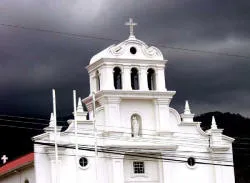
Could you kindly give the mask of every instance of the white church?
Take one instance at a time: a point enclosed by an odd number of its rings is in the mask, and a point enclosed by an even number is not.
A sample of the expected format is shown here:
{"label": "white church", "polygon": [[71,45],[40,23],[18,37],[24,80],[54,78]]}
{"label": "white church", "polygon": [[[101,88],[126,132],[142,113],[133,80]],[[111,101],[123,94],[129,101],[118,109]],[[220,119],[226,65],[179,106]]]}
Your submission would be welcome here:
{"label": "white church", "polygon": [[[116,45],[112,45],[92,57],[87,68],[89,74],[90,90],[89,96],[79,101],[74,111],[74,119],[68,120],[69,126],[66,130],[61,132],[61,127],[56,126],[56,114],[52,114],[50,125],[44,129],[44,133],[34,137],[34,159],[35,179],[36,183],[115,183],[182,183],[186,182],[199,183],[235,183],[234,173],[232,145],[234,139],[222,134],[223,129],[218,129],[214,117],[212,121],[211,129],[203,131],[200,126],[200,122],[193,122],[194,115],[191,111],[188,102],[186,101],[183,114],[179,114],[175,109],[170,107],[171,101],[176,92],[167,90],[165,84],[165,67],[168,61],[163,58],[163,54],[158,48],[151,46],[136,38],[133,29],[136,24],[131,18],[126,24],[131,29],[128,39]],[[82,102],[87,106],[88,111],[84,111]]]}

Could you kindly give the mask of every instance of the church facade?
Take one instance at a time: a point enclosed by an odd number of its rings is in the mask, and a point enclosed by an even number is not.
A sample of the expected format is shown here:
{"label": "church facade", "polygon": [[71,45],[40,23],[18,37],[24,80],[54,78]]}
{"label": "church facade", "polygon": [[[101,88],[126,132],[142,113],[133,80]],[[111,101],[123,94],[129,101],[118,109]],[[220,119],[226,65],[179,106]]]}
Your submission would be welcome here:
{"label": "church facade", "polygon": [[[134,24],[132,19],[127,23],[130,27],[130,34],[128,39],[116,45],[112,45],[92,57],[87,68],[89,74],[90,90],[90,95],[83,100],[79,99],[74,119],[68,120],[69,126],[65,131],[60,132],[60,127],[57,127],[57,133],[54,132],[55,122],[55,115],[52,114],[50,124],[43,134],[34,137],[35,165],[36,183],[67,183],[71,182],[106,183],[181,183],[185,182],[200,183],[235,183],[234,176],[232,144],[234,139],[222,134],[223,129],[218,129],[214,117],[210,130],[203,131],[200,126],[200,122],[193,122],[194,115],[191,111],[188,103],[186,100],[184,113],[180,114],[174,109],[170,107],[170,103],[176,92],[167,90],[165,84],[165,67],[167,62],[158,48],[148,45],[135,37],[133,29]],[[82,102],[87,106],[88,112],[83,110]],[[55,151],[55,140],[57,144],[57,155]]]}

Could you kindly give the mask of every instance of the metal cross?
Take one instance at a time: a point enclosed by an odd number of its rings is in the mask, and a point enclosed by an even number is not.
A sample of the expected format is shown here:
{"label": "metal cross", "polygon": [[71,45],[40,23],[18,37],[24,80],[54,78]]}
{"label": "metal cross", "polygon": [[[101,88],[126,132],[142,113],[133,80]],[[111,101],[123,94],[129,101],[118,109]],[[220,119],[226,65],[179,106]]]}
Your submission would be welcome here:
{"label": "metal cross", "polygon": [[5,155],[3,155],[1,158],[1,159],[4,165],[7,161],[8,159],[9,158]]}
{"label": "metal cross", "polygon": [[132,21],[134,20],[131,18],[129,18],[129,22],[126,22],[125,25],[129,26],[130,30],[130,36],[134,36],[134,26],[135,26],[138,24]]}

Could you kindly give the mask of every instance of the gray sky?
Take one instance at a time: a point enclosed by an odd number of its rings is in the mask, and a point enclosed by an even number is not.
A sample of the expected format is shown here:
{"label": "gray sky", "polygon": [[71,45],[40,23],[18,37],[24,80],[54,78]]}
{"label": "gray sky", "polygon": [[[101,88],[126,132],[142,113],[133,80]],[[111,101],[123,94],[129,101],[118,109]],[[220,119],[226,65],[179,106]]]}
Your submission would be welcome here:
{"label": "gray sky", "polygon": [[[166,81],[168,89],[178,91],[170,105],[182,113],[186,98],[190,101],[192,111],[197,114],[218,110],[224,112],[239,113],[246,116],[250,116],[250,88],[249,81],[250,73],[250,2],[246,0],[235,1],[231,0],[130,0],[123,1],[107,0],[92,1],[76,0],[63,0],[43,0],[39,1],[29,0],[0,0],[0,7],[0,108],[0,114],[14,114],[18,115],[37,114],[49,115],[52,110],[51,93],[52,88],[56,88],[59,115],[72,114],[72,89],[77,89],[78,96],[85,97],[89,94],[88,74],[85,68],[88,64],[91,57],[108,46],[118,42],[94,39],[89,39],[46,32],[35,31],[3,26],[2,24],[7,24],[85,35],[101,37],[123,41],[128,37],[128,28],[123,25],[131,16],[139,24],[135,29],[136,37],[149,44],[165,45],[165,47],[158,47],[164,54],[165,59],[169,60],[166,71]],[[242,55],[249,58],[244,58],[166,48],[167,47],[175,47],[225,53],[235,55]]]}

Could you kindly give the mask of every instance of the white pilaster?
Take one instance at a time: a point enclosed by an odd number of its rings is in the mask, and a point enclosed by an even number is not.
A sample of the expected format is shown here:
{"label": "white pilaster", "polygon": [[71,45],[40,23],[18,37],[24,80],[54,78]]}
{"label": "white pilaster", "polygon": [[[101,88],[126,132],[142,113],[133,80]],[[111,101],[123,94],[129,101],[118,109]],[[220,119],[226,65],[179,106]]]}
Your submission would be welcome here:
{"label": "white pilaster", "polygon": [[106,124],[106,130],[109,131],[114,131],[118,128],[120,128],[124,126],[121,121],[120,118],[120,105],[121,99],[118,97],[110,97],[108,98],[104,98],[100,100],[101,104],[102,105],[104,106],[105,118],[104,120]]}
{"label": "white pilaster", "polygon": [[96,79],[93,71],[92,74],[91,72],[89,77],[90,87],[90,94],[94,91],[96,91]]}
{"label": "white pilaster", "polygon": [[122,83],[124,91],[125,90],[132,90],[131,85],[131,78],[130,74],[131,70],[130,72],[130,67],[128,66],[124,66],[123,75],[123,79]]}
{"label": "white pilaster", "polygon": [[[221,183],[223,179],[222,178],[222,171],[221,166],[215,165],[213,165],[214,171],[214,183]],[[214,163],[216,163],[215,161]]]}
{"label": "white pilaster", "polygon": [[157,69],[156,84],[157,82],[157,91],[166,91],[165,80],[165,78],[164,67],[161,67]]}
{"label": "white pilaster", "polygon": [[104,84],[104,86],[103,90],[113,90],[115,89],[114,86],[113,70],[113,67],[111,66],[104,66],[103,70],[104,72],[103,80]]}
{"label": "white pilaster", "polygon": [[113,173],[112,171],[113,177],[113,181],[111,182],[116,183],[124,183],[124,167],[123,163],[124,155],[118,155],[116,156],[112,156],[112,161]]}
{"label": "white pilaster", "polygon": [[173,172],[172,174],[173,167],[173,163],[169,162],[163,161],[162,165],[163,164],[162,168],[163,172],[163,183],[169,183],[173,182],[172,180],[172,176]]}
{"label": "white pilaster", "polygon": [[140,67],[140,73],[139,71],[140,75],[139,82],[140,88],[139,89],[144,91],[147,90],[148,90],[147,79],[147,70],[146,69],[148,68],[144,67]]}
{"label": "white pilaster", "polygon": [[62,154],[64,153],[64,149],[60,149],[59,147],[58,151],[59,149],[58,154],[58,162],[56,162],[55,152],[53,147],[46,147],[46,151],[48,154],[48,155],[50,162],[51,181],[51,183],[60,183],[61,171],[61,162]]}
{"label": "white pilaster", "polygon": [[169,119],[169,104],[170,100],[168,99],[156,99],[155,102],[156,112],[156,116],[158,116],[158,124],[156,125],[157,127],[157,132],[160,134],[164,134],[166,132],[170,132],[171,130],[171,125]]}

